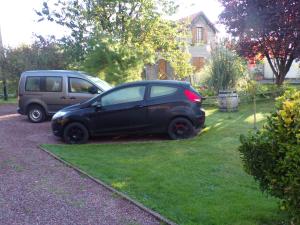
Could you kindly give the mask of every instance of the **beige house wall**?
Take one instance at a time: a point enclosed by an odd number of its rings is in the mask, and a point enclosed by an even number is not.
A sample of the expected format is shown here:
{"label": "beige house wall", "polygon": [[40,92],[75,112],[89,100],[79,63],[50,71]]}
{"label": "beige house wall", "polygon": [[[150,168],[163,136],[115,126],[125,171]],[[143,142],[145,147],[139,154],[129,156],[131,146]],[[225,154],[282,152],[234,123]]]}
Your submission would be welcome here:
{"label": "beige house wall", "polygon": [[[296,62],[296,60],[292,65],[286,77],[288,79],[300,79],[300,62]],[[266,58],[264,61],[264,78],[267,79],[274,79],[274,75],[272,70]]]}
{"label": "beige house wall", "polygon": [[[201,60],[205,61],[209,59],[211,55],[210,51],[212,46],[216,43],[217,39],[216,38],[216,30],[214,30],[211,26],[211,24],[208,24],[203,13],[199,13],[199,15],[193,18],[189,21],[189,19],[185,20],[188,24],[190,24],[191,35],[190,36],[186,41],[188,45],[188,51],[191,55],[191,59],[190,63],[193,64],[193,62],[199,61],[199,58],[201,58]],[[159,71],[157,63],[153,65],[147,65],[145,69],[145,78],[147,79],[154,80],[159,78],[158,71]],[[196,27],[200,27],[204,28],[205,35],[205,39],[206,39],[204,42],[196,43],[193,42],[193,31],[192,33],[193,28],[198,28]],[[168,79],[174,79],[174,75],[173,70],[168,62],[167,70],[168,74],[167,73]],[[192,74],[191,74],[192,77],[196,75]],[[195,59],[196,56],[198,59]],[[191,78],[194,80],[196,79]]]}

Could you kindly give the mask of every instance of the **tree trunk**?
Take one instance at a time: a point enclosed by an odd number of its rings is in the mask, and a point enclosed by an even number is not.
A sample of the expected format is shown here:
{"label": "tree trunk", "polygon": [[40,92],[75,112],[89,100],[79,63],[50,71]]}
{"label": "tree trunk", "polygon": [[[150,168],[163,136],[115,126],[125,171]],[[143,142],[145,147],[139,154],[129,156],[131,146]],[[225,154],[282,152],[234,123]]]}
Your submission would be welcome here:
{"label": "tree trunk", "polygon": [[7,101],[8,99],[7,86],[7,82],[5,78],[3,80],[3,90],[4,100]]}
{"label": "tree trunk", "polygon": [[253,103],[254,117],[254,130],[255,130],[259,129],[257,127],[257,112],[256,97],[256,90],[253,97]]}
{"label": "tree trunk", "polygon": [[2,40],[1,29],[0,32],[0,77],[2,77],[3,88],[4,100],[7,101],[8,99],[7,87],[7,83],[4,73],[2,69],[4,56],[4,50]]}
{"label": "tree trunk", "polygon": [[294,60],[294,59],[293,55],[290,56],[285,58],[284,60],[279,60],[279,59],[272,62],[272,60],[269,54],[266,54],[267,59],[270,66],[275,76],[276,80],[276,84],[280,87],[283,83],[287,74],[289,71]]}
{"label": "tree trunk", "polygon": [[277,86],[281,86],[283,84],[286,74],[280,74],[282,73],[275,75],[276,79],[276,84]]}

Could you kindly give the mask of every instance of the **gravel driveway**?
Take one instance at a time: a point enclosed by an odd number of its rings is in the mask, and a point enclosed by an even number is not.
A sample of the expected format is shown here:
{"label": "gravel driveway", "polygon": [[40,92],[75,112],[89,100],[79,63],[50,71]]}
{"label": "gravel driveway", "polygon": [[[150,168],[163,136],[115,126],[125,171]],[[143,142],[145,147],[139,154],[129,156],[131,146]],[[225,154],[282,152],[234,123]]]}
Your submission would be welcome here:
{"label": "gravel driveway", "polygon": [[124,200],[87,178],[81,176],[76,172],[57,161],[44,152],[37,148],[37,145],[43,143],[57,143],[61,142],[52,135],[49,122],[38,124],[33,124],[28,122],[26,117],[16,114],[16,105],[0,105],[0,224],[10,225],[17,224],[53,224],[57,225],[72,224],[80,224],[84,225],[91,224],[107,225],[160,224],[155,218],[125,200]]}

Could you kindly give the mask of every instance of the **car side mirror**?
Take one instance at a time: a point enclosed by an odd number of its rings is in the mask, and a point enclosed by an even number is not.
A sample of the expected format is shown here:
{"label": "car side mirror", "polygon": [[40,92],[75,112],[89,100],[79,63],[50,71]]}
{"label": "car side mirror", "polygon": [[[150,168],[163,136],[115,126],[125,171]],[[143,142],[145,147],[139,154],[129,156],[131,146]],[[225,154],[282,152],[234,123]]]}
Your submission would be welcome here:
{"label": "car side mirror", "polygon": [[94,86],[93,86],[89,88],[88,91],[90,94],[97,94],[98,92],[98,88]]}
{"label": "car side mirror", "polygon": [[97,110],[95,111],[99,111],[102,107],[102,104],[99,102],[95,102],[91,105]]}

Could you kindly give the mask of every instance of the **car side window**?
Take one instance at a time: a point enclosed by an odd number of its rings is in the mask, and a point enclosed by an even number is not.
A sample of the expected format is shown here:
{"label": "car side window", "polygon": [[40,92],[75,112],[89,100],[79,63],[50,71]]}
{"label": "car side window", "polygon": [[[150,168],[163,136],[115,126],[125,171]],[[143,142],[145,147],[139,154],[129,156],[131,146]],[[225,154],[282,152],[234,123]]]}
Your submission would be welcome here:
{"label": "car side window", "polygon": [[46,77],[45,82],[45,88],[46,92],[62,92],[62,78],[60,77]]}
{"label": "car side window", "polygon": [[164,96],[170,95],[175,93],[178,89],[176,87],[164,86],[160,86],[156,85],[158,86],[152,86],[151,89],[150,94],[150,98],[152,98]]}
{"label": "car side window", "polygon": [[146,87],[144,86],[136,86],[134,87],[129,87],[117,90],[110,93],[102,97],[101,102],[102,106],[116,105],[117,104],[127,103],[139,101],[142,101],[144,98]]}
{"label": "car side window", "polygon": [[77,78],[69,78],[69,92],[74,93],[89,93],[89,91],[90,89],[96,87],[93,84],[83,79]]}
{"label": "car side window", "polygon": [[27,91],[37,92],[41,91],[41,77],[28,77],[26,78],[25,91]]}

